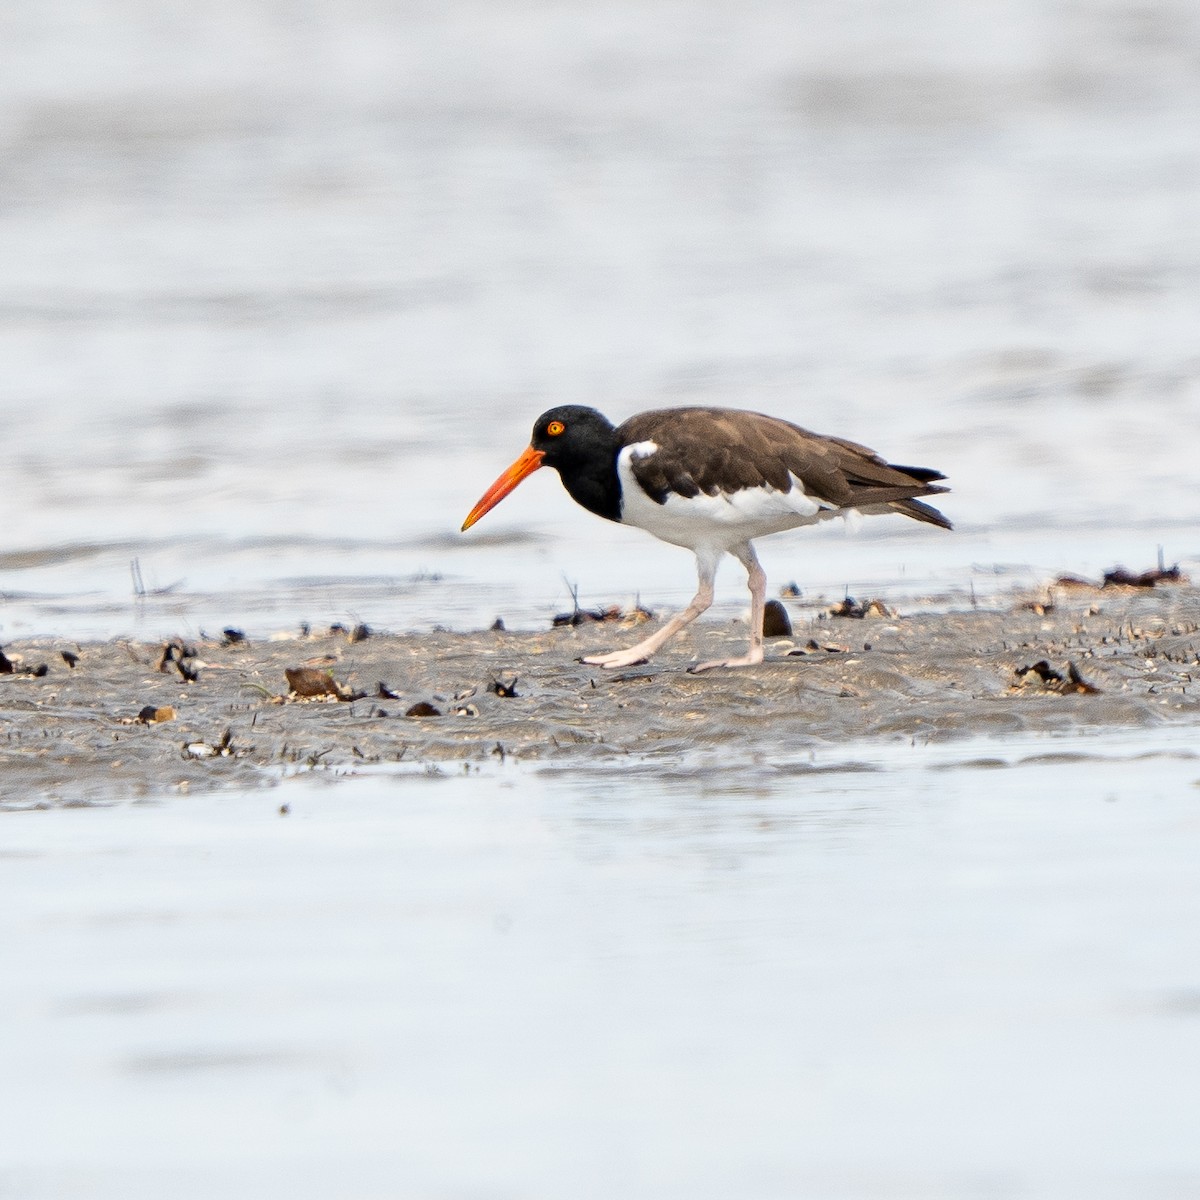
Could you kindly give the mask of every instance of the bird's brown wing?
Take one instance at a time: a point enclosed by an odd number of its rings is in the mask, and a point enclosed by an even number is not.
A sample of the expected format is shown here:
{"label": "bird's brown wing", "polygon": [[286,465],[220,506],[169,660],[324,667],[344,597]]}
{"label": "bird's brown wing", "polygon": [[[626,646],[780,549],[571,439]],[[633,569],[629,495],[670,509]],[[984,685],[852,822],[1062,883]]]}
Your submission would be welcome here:
{"label": "bird's brown wing", "polygon": [[932,469],[899,467],[889,464],[871,449],[844,439],[821,436],[783,420],[762,414],[717,408],[682,408],[641,413],[623,424],[617,431],[621,445],[650,441],[658,448],[653,454],[633,458],[630,466],[640,486],[660,504],[673,492],[686,497],[767,486],[785,492],[792,488],[792,476],[800,480],[806,493],[839,509],[886,505],[910,517],[949,528],[951,524],[935,509],[914,498],[948,491],[930,482],[942,475]]}

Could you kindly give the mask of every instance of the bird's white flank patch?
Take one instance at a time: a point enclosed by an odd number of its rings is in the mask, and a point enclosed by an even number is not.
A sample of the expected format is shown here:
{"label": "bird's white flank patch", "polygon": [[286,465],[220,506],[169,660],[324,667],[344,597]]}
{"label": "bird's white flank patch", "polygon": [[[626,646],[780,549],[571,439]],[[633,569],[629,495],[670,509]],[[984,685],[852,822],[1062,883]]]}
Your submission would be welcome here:
{"label": "bird's white flank patch", "polygon": [[671,492],[661,505],[644,492],[632,473],[631,462],[635,456],[643,457],[658,447],[648,442],[626,446],[618,456],[618,475],[622,490],[622,522],[645,529],[663,541],[697,550],[704,546],[728,551],[754,538],[838,516],[838,507],[805,494],[802,482],[793,476],[791,488],[785,493],[769,486],[708,495],[703,493],[688,498]]}
{"label": "bird's white flank patch", "polygon": [[630,458],[641,459],[647,458],[659,450],[659,446],[651,440],[647,440],[628,445],[625,449]]}

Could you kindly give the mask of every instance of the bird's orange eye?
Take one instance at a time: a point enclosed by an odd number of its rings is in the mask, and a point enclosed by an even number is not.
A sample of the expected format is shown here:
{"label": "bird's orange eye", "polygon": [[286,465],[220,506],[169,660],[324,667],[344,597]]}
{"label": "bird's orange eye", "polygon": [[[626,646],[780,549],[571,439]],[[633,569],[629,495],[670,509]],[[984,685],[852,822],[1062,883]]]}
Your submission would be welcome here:
{"label": "bird's orange eye", "polygon": [[565,430],[565,425],[560,421],[555,420],[549,423],[546,431],[549,436],[560,436]]}

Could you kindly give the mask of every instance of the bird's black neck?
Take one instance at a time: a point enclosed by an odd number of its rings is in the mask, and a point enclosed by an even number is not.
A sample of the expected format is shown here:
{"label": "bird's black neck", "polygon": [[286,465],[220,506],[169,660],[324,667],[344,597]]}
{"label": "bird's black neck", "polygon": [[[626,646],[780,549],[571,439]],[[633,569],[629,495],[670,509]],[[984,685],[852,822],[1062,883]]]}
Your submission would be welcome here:
{"label": "bird's black neck", "polygon": [[616,522],[621,521],[621,493],[616,466],[618,449],[614,442],[611,452],[603,455],[596,452],[586,460],[559,465],[558,470],[564,486],[573,499],[581,506],[600,517]]}

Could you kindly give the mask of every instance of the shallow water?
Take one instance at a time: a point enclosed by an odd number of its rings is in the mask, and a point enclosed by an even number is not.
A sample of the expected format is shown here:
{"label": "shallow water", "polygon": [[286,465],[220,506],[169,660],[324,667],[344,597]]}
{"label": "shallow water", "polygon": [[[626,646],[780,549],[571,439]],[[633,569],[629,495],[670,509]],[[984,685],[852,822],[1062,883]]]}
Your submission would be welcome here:
{"label": "shallow water", "polygon": [[969,746],[851,747],[726,773],[679,770],[618,781],[613,772],[497,768],[486,774],[375,773],[335,789],[313,774],[264,792],[4,816],[6,995],[0,1096],[6,1113],[0,1191],[24,1198],[190,1196],[445,1196],[1184,1197],[1199,1190],[1200,952],[1200,761],[1188,740],[1166,733]]}
{"label": "shallow water", "polygon": [[[0,17],[0,405],[5,470],[0,542],[0,639],[183,635],[237,624],[253,637],[352,617],[386,629],[540,628],[571,601],[676,606],[692,591],[689,557],[575,510],[551,477],[535,477],[465,538],[457,525],[552,402],[590,402],[617,418],[653,405],[716,403],[766,410],[950,474],[954,535],[889,521],[781,536],[760,547],[773,586],[960,607],[1055,574],[1152,565],[1156,551],[1200,569],[1195,449],[1200,440],[1199,20],[1191,4],[1029,2],[820,5],[777,0],[407,4],[59,0],[5,5]],[[0,1197],[563,1197],[1178,1197],[1198,1195],[1200,769],[1188,733],[1143,730],[1079,740],[841,749],[771,761],[667,762],[636,772],[497,767],[486,773],[299,777],[273,790],[3,814]],[[717,618],[742,606],[739,573],[726,571]]]}
{"label": "shallow water", "polygon": [[[923,0],[898,20],[891,5],[648,3],[592,9],[570,2],[425,6],[216,4],[168,15],[144,0],[67,1],[6,9],[0,41],[0,408],[5,456],[0,638],[172,633],[235,622],[255,633],[355,615],[389,629],[539,625],[569,602],[568,580],[586,603],[680,604],[693,585],[690,559],[575,510],[552,478],[535,478],[467,538],[456,527],[481,491],[524,445],[533,416],[554,401],[586,401],[620,418],[643,407],[700,401],[765,409],[950,474],[954,537],[889,519],[857,539],[802,530],[764,546],[770,578],[822,592],[985,590],[996,565],[1038,575],[1150,564],[1159,543],[1171,559],[1200,559],[1193,447],[1200,441],[1200,271],[1197,16],[1188,3],[959,5]],[[145,588],[171,592],[135,605],[129,563],[139,560]],[[742,605],[743,587],[732,568],[721,584],[722,605]]]}

